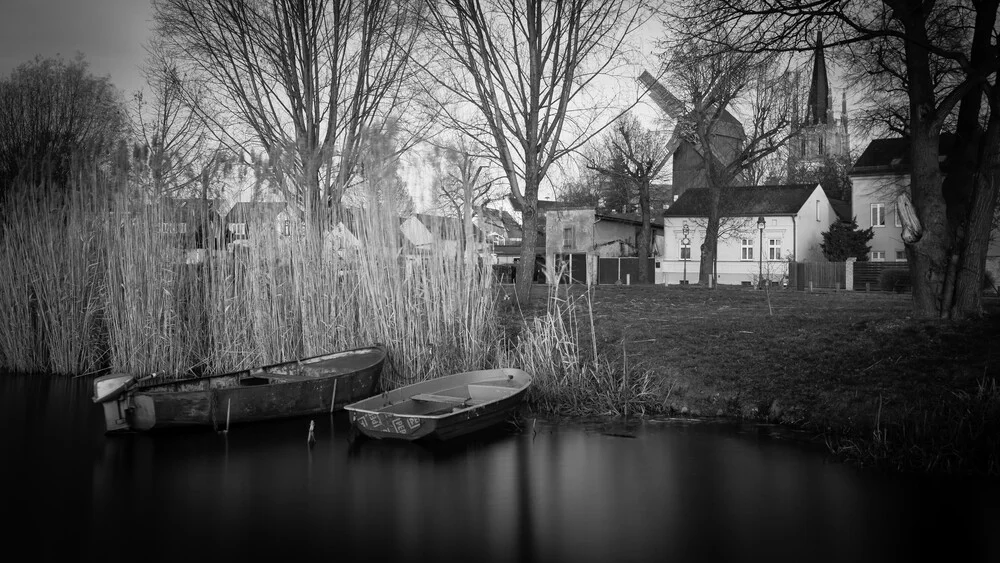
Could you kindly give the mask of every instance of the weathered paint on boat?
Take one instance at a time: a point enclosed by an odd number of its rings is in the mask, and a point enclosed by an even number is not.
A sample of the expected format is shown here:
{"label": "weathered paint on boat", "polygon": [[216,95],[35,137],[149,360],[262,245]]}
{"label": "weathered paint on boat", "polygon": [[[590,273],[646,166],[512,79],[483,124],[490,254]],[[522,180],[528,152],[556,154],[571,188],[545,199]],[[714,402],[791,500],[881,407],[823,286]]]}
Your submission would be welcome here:
{"label": "weathered paint on boat", "polygon": [[480,430],[501,422],[518,406],[531,382],[531,377],[522,370],[505,368],[461,373],[422,382],[380,394],[344,407],[350,414],[352,424],[363,434],[372,438],[410,440],[427,439],[446,440]]}
{"label": "weathered paint on boat", "polygon": [[193,378],[175,379],[153,376],[140,379],[129,379],[121,375],[111,375],[96,379],[94,402],[104,404],[107,432],[123,430],[145,431],[155,429],[194,426],[212,426],[220,429],[234,424],[333,412],[346,404],[371,396],[376,392],[386,354],[383,348],[377,346],[328,354],[226,374]]}

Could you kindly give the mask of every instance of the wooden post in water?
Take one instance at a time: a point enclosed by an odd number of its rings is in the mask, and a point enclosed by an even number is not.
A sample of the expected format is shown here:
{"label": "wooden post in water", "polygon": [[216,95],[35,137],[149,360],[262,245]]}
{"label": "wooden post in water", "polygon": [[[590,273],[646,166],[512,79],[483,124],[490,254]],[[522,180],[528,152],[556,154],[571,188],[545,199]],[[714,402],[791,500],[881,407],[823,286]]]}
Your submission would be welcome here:
{"label": "wooden post in water", "polygon": [[334,379],[333,389],[331,399],[331,403],[329,413],[332,414],[334,410],[335,404],[336,393],[337,385],[337,379]]}
{"label": "wooden post in water", "polygon": [[227,401],[227,416],[225,433],[228,433],[229,429],[230,421],[231,401],[231,397]]}

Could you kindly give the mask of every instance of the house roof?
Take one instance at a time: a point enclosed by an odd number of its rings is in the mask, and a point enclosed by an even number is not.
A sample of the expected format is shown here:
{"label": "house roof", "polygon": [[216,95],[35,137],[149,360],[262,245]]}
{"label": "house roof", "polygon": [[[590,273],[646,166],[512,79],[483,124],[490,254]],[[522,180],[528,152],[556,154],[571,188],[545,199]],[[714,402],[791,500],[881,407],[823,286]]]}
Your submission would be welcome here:
{"label": "house roof", "polygon": [[500,210],[484,207],[482,210],[483,217],[488,220],[497,224],[501,224],[508,232],[520,229],[520,225],[513,217],[510,213],[505,210]]}
{"label": "house roof", "polygon": [[[449,217],[439,216],[421,213],[413,213],[412,217],[424,225],[430,232],[444,240],[461,240],[464,236],[463,234],[464,230],[463,221],[453,217]],[[483,234],[480,228],[473,224],[473,234],[477,240],[483,239]]]}
{"label": "house roof", "polygon": [[[642,222],[641,218],[641,214],[635,213],[620,213],[598,212],[594,214],[598,221],[609,221],[629,224],[641,226]],[[650,221],[653,229],[663,229],[663,224],[662,217],[652,216]]]}
{"label": "house roof", "polygon": [[838,217],[842,220],[850,220],[852,216],[851,203],[843,200],[837,199],[829,198],[830,203]]}
{"label": "house roof", "polygon": [[[722,199],[723,215],[734,216],[778,215],[792,215],[798,212],[818,185],[812,182],[811,184],[791,184],[787,185],[735,187],[729,192],[733,196]],[[705,188],[696,188],[685,191],[672,206],[662,213],[664,217],[706,217],[709,205],[709,190]]]}
{"label": "house roof", "polygon": [[[850,175],[857,175],[887,173],[908,173],[910,168],[910,141],[906,138],[884,138],[871,141],[849,172]],[[950,133],[943,133],[940,138],[939,149],[942,156],[947,155],[955,141],[955,136]]]}
{"label": "house roof", "polygon": [[[545,200],[538,200],[537,210],[540,215],[549,210],[570,208],[577,207],[576,205],[564,202]],[[522,212],[522,208],[519,201],[514,196],[510,196],[509,200],[515,212]]]}
{"label": "house roof", "polygon": [[201,198],[180,198],[167,197],[163,200],[166,212],[176,217],[180,217],[186,214],[202,214],[206,209],[211,213],[221,217],[220,209],[224,206],[224,201],[220,199],[216,198],[206,200]]}
{"label": "house roof", "polygon": [[287,204],[279,202],[243,202],[241,201],[234,204],[227,215],[227,220],[231,222],[242,222],[249,218],[273,218],[277,217],[279,213],[287,209]]}

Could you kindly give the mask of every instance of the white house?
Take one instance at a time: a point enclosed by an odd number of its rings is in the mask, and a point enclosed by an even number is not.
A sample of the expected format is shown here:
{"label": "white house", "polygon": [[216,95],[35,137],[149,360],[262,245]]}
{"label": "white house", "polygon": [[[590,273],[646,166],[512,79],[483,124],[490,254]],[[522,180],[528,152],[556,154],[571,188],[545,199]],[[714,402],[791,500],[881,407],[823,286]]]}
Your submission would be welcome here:
{"label": "white house", "polygon": [[[464,231],[463,222],[457,218],[438,216],[420,213],[416,213],[401,221],[400,230],[405,240],[409,243],[418,251],[428,251],[432,249],[442,248],[447,252],[457,252],[463,248]],[[473,237],[476,242],[481,242],[483,237],[482,232],[477,226],[473,225]]]}
{"label": "white house", "polygon": [[[787,275],[788,261],[826,261],[821,249],[822,235],[839,218],[820,184],[741,187],[734,188],[734,196],[724,201],[723,212],[725,218],[721,226],[715,270],[715,283],[728,285],[755,284],[761,275],[775,283]],[[665,244],[663,255],[659,261],[657,278],[660,283],[671,284],[697,281],[700,270],[701,247],[704,242],[709,193],[707,189],[686,190],[665,212],[663,220]]]}

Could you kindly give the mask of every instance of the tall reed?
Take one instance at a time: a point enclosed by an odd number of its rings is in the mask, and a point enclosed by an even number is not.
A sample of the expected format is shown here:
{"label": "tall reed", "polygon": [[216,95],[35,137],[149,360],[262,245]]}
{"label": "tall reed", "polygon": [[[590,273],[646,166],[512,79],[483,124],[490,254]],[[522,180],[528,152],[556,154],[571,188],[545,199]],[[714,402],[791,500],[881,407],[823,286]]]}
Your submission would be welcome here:
{"label": "tall reed", "polygon": [[0,330],[5,364],[14,371],[42,371],[65,374],[93,371],[99,363],[101,354],[100,336],[97,326],[101,308],[100,300],[102,247],[93,223],[97,216],[92,185],[96,178],[96,170],[81,170],[70,179],[69,186],[55,186],[50,182],[35,186],[29,191],[8,191],[2,204],[4,211],[1,259],[9,276],[0,290],[0,297],[10,317],[8,324]]}
{"label": "tall reed", "polygon": [[0,301],[11,313],[0,327],[0,364],[5,370],[83,373],[105,368],[128,373],[215,373],[380,342],[389,349],[391,362],[386,381],[388,386],[465,369],[489,367],[495,358],[496,338],[493,289],[486,269],[450,241],[462,239],[459,233],[437,233],[450,240],[419,249],[404,246],[399,233],[400,220],[387,205],[371,204],[350,221],[359,243],[338,249],[329,232],[322,238],[296,228],[297,216],[287,215],[293,227],[287,234],[272,217],[251,222],[248,240],[232,248],[202,251],[191,261],[193,239],[165,228],[179,222],[170,204],[131,185],[120,185],[91,166],[80,177],[89,181],[45,190],[23,185],[3,203],[5,212],[0,227],[0,262],[10,273],[0,280]]}
{"label": "tall reed", "polygon": [[[0,282],[0,301],[16,312],[0,328],[0,357],[4,368],[82,373],[104,368],[138,375],[154,372],[172,374],[217,373],[380,342],[391,357],[382,381],[387,388],[450,373],[505,365],[523,368],[537,377],[536,403],[558,412],[633,414],[644,412],[656,403],[649,374],[625,362],[613,362],[596,353],[592,317],[588,328],[578,318],[579,304],[550,294],[548,315],[524,320],[520,338],[504,340],[498,322],[497,294],[489,267],[472,248],[464,248],[460,223],[432,226],[434,244],[415,245],[401,237],[401,218],[380,200],[378,186],[369,186],[362,208],[343,216],[356,241],[345,245],[326,228],[321,236],[297,227],[297,217],[288,209],[280,221],[262,212],[248,223],[248,239],[225,249],[202,250],[194,261],[189,250],[194,240],[165,228],[178,220],[171,205],[132,186],[104,185],[95,174],[93,183],[79,185],[75,196],[31,207],[27,202],[5,202],[14,210],[3,223],[0,261],[12,273]],[[281,228],[286,217],[293,227],[290,233]],[[591,348],[582,349],[589,336]]]}
{"label": "tall reed", "polygon": [[534,376],[530,397],[536,408],[542,412],[563,415],[604,415],[623,416],[653,414],[661,409],[660,388],[651,371],[629,361],[624,351],[620,362],[598,349],[589,292],[573,298],[568,291],[562,297],[558,287],[549,287],[546,313],[524,321],[512,346],[498,352],[499,364],[519,366]]}

